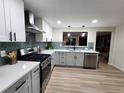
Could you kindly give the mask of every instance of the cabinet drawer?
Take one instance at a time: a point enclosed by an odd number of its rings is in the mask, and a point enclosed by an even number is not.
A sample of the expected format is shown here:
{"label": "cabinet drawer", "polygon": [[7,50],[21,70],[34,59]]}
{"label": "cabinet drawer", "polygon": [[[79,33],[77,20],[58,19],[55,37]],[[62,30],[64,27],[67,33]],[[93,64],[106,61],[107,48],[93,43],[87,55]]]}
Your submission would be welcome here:
{"label": "cabinet drawer", "polygon": [[64,61],[60,61],[60,65],[66,65],[66,63]]}
{"label": "cabinet drawer", "polygon": [[37,67],[35,67],[32,71],[32,76],[33,76],[38,73],[40,73],[40,69],[38,65]]}
{"label": "cabinet drawer", "polygon": [[30,77],[30,73],[27,74],[19,80],[9,88],[4,92],[2,93],[19,93],[17,92],[22,90],[23,92],[25,87],[26,89],[26,85],[27,86],[29,82],[28,82]]}
{"label": "cabinet drawer", "polygon": [[59,56],[61,57],[65,57],[67,55],[63,52],[59,52]]}

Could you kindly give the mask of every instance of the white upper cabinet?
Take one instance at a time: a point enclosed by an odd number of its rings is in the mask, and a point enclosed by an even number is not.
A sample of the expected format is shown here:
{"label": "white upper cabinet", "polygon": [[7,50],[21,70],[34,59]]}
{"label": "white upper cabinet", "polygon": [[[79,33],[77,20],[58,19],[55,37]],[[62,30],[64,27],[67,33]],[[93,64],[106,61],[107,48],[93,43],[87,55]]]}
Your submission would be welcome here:
{"label": "white upper cabinet", "polygon": [[23,0],[9,0],[11,1],[10,5],[11,3],[11,9],[10,7],[11,11],[10,9],[11,22],[11,26],[13,37],[13,41],[20,41],[18,42],[22,41],[25,41],[25,29],[24,14],[24,4]]}
{"label": "white upper cabinet", "polygon": [[5,19],[5,15],[4,4],[4,0],[0,0],[0,41],[4,41],[2,42],[7,41],[7,37],[6,28],[5,23],[6,25]]}
{"label": "white upper cabinet", "polygon": [[37,33],[36,36],[36,41],[39,42],[51,42],[52,40],[52,28],[46,21],[42,20],[42,30],[46,33]]}
{"label": "white upper cabinet", "polygon": [[3,42],[17,42],[15,41],[20,42],[25,41],[25,29],[24,14],[24,5],[23,0],[0,0],[0,21],[1,19],[0,26],[0,41]]}

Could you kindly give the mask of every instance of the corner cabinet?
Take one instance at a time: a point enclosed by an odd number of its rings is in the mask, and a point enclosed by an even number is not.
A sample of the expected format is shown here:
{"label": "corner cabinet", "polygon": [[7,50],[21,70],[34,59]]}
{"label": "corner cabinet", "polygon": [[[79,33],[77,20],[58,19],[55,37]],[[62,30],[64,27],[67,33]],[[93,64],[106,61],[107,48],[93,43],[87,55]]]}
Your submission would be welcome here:
{"label": "corner cabinet", "polygon": [[0,41],[3,42],[24,42],[25,40],[25,29],[24,14],[24,4],[23,0],[1,0],[0,3],[0,21],[1,19],[0,27]]}

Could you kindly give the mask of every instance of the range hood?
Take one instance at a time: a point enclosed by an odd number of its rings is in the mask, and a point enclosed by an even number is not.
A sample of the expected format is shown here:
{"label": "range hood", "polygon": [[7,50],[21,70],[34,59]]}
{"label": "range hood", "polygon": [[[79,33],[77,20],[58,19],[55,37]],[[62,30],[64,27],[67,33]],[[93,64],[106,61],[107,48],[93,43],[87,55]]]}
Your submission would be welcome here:
{"label": "range hood", "polygon": [[[25,22],[26,28],[26,32],[37,33],[44,33],[46,32],[42,30],[42,21],[37,21],[41,23],[37,23],[34,17],[34,15],[31,11],[27,10],[25,12]],[[41,24],[37,26],[36,24]],[[39,18],[38,20],[40,20]]]}

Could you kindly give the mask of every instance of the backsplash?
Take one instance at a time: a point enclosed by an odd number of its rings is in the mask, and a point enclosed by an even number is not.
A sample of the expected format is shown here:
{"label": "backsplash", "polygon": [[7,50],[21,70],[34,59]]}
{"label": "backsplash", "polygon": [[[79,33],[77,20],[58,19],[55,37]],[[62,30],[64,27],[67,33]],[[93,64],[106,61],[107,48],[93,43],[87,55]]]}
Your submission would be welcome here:
{"label": "backsplash", "polygon": [[[0,51],[3,50],[8,51],[20,49],[24,48],[35,47],[39,46],[41,48],[45,48],[46,46],[46,42],[35,42],[37,43],[33,42],[35,43],[31,42],[0,42]],[[53,48],[57,49],[64,48],[62,42],[52,42],[52,44]],[[88,42],[88,46],[84,47],[80,47],[82,50],[82,48],[85,49],[85,48],[92,49],[94,48],[94,43],[92,42]]]}
{"label": "backsplash", "polygon": [[[26,48],[30,48],[39,46],[41,48],[45,48],[46,47],[46,43],[44,42],[35,43],[31,42],[0,42],[0,51],[5,50],[6,51],[10,51],[20,49]],[[0,65],[2,65],[7,64],[8,60],[6,57],[0,57]]]}
{"label": "backsplash", "polygon": [[[52,42],[53,47],[56,49],[70,49],[70,47],[67,47],[63,46],[62,42]],[[90,49],[94,49],[94,43],[92,42],[88,42],[88,46],[78,47],[75,48],[78,49],[87,49],[85,48]]]}
{"label": "backsplash", "polygon": [[[47,44],[46,42],[33,42],[35,43],[31,42],[0,42],[0,51],[5,50],[6,51],[10,51],[20,49],[27,48],[31,48],[39,46],[41,48],[45,49]],[[70,47],[64,47],[62,43],[63,42],[52,42],[52,44],[53,48],[58,49],[70,49]],[[87,47],[78,47],[75,49],[83,49],[88,48],[89,49],[93,49],[94,43],[93,42],[89,42]],[[6,63],[8,59],[5,57],[1,58],[0,56],[0,65],[2,65],[6,64]]]}
{"label": "backsplash", "polygon": [[8,51],[20,49],[25,48],[27,48],[32,47],[30,48],[40,46],[41,48],[45,48],[46,43],[44,42],[37,43],[29,42],[0,42],[0,50],[3,50]]}

